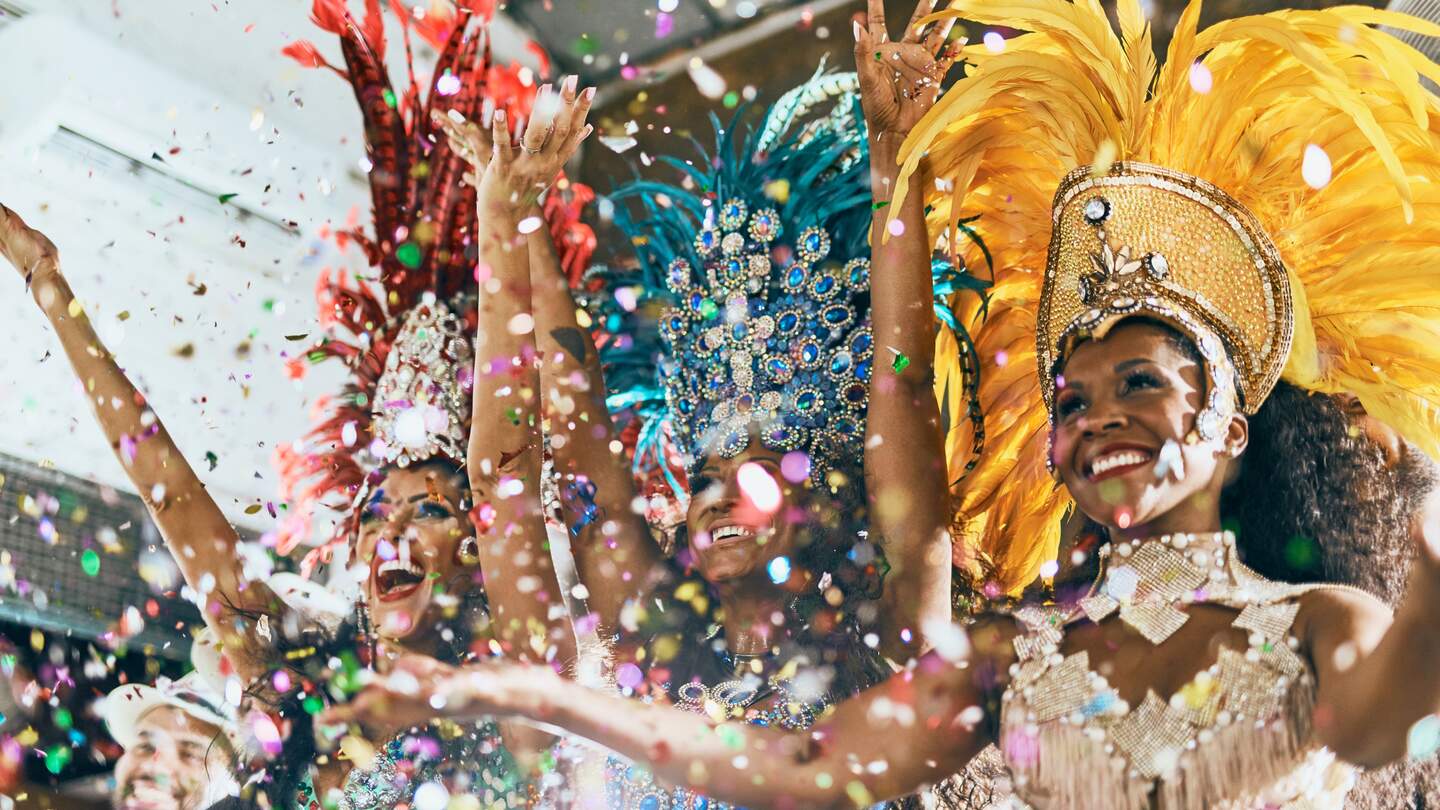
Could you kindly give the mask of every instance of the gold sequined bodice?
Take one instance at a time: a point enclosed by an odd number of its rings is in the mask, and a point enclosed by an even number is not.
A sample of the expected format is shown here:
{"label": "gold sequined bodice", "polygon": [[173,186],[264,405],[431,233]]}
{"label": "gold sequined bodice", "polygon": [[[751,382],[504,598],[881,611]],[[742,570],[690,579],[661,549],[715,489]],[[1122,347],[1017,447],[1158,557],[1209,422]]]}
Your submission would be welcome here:
{"label": "gold sequined bodice", "polygon": [[[1024,630],[1014,641],[1018,656],[1001,710],[1000,745],[1018,796],[1038,810],[1078,810],[1103,807],[1124,810],[1221,810],[1342,808],[1354,773],[1314,740],[1311,723],[1316,686],[1313,671],[1289,631],[1299,609],[1298,597],[1314,586],[1292,586],[1264,579],[1240,563],[1228,536],[1216,547],[1193,551],[1179,535],[1118,548],[1106,562],[1105,583],[1073,609],[1026,607],[1014,613]],[[1236,612],[1232,625],[1248,638],[1243,650],[1223,646],[1215,663],[1167,698],[1150,689],[1138,705],[1130,706],[1092,665],[1089,652],[1061,653],[1066,633],[1079,622],[1117,618],[1158,645],[1188,620],[1183,606],[1200,601]]]}

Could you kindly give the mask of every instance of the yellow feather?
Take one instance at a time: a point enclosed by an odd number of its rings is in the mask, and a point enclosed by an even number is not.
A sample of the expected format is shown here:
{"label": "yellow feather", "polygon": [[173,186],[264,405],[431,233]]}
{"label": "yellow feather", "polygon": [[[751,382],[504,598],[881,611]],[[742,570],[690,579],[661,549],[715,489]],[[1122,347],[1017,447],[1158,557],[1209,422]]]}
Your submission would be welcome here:
{"label": "yellow feather", "polygon": [[[1030,32],[1007,41],[1003,53],[966,49],[973,71],[940,99],[902,146],[898,201],[919,165],[950,186],[925,190],[936,234],[972,215],[996,262],[987,318],[973,293],[956,294],[951,305],[974,339],[980,362],[979,394],[986,435],[977,458],[974,430],[966,415],[958,345],[941,335],[935,392],[947,406],[949,468],[956,477],[972,466],[955,493],[956,560],[990,557],[1001,589],[1018,590],[1053,556],[1069,498],[1047,475],[1044,458],[1048,425],[1035,367],[1035,315],[1051,226],[1050,207],[1058,181],[1069,169],[1088,164],[1107,140],[1121,159],[1146,160],[1199,176],[1225,189],[1259,218],[1285,261],[1297,310],[1295,339],[1285,378],[1317,392],[1354,392],[1370,412],[1440,459],[1440,101],[1419,83],[1422,76],[1440,80],[1440,69],[1411,47],[1369,26],[1385,25],[1440,37],[1440,26],[1391,12],[1356,6],[1242,17],[1199,31],[1200,0],[1183,8],[1163,65],[1152,58],[1148,26],[1138,0],[1117,0],[1118,38],[1097,0],[957,0],[940,14]],[[1317,190],[1301,179],[1305,149],[1313,143],[1331,160],[1331,180]],[[976,267],[979,255],[962,241],[955,244]]]}

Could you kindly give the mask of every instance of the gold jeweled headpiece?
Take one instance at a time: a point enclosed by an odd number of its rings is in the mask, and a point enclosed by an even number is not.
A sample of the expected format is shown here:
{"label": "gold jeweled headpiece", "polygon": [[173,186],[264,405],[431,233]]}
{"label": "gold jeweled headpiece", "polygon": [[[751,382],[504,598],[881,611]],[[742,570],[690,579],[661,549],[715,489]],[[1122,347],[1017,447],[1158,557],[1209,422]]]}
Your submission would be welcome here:
{"label": "gold jeweled headpiece", "polygon": [[1173,326],[1194,340],[1204,358],[1209,378],[1207,403],[1195,425],[1202,440],[1216,439],[1237,407],[1253,415],[1277,382],[1289,355],[1294,317],[1288,277],[1275,247],[1249,211],[1219,188],[1200,179],[1145,163],[1117,163],[1098,177],[1087,167],[1069,173],[1059,186],[1052,213],[1053,226],[1036,327],[1038,366],[1046,406],[1053,408],[1058,364],[1078,340],[1103,337],[1120,319],[1150,316]]}
{"label": "gold jeweled headpiece", "polygon": [[[1247,413],[1259,408],[1279,377],[1310,392],[1355,394],[1368,412],[1440,459],[1440,104],[1420,79],[1440,79],[1440,66],[1376,25],[1440,36],[1440,26],[1407,15],[1354,5],[1240,17],[1200,29],[1201,2],[1191,0],[1178,17],[1163,64],[1155,59],[1149,22],[1141,0],[953,0],[941,15],[1023,34],[965,48],[966,76],[940,98],[903,145],[893,213],[922,161],[926,164],[928,220],[936,235],[972,228],[981,234],[997,272],[984,302],[965,290],[948,302],[974,343],[983,426],[973,426],[956,393],[965,374],[960,347],[942,333],[936,352],[937,392],[949,408],[948,465],[959,494],[954,522],[958,562],[977,550],[988,556],[1001,589],[1014,592],[1057,555],[1062,517],[1072,502],[1045,472],[1054,362],[1078,338],[1097,335],[1129,313],[1155,317],[1196,338],[1215,390],[1200,426],[1223,424],[1227,397]],[[961,239],[954,240],[973,265],[983,259]],[[1113,7],[1119,33],[1105,13]]]}

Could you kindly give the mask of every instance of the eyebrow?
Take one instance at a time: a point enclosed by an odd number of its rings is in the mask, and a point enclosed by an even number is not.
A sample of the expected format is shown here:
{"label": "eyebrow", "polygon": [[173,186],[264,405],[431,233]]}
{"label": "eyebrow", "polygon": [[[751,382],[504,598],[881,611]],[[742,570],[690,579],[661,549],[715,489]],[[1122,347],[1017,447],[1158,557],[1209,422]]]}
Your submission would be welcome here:
{"label": "eyebrow", "polygon": [[1133,358],[1119,363],[1114,367],[1114,371],[1118,372],[1122,372],[1138,366],[1149,364],[1153,362],[1150,358]]}

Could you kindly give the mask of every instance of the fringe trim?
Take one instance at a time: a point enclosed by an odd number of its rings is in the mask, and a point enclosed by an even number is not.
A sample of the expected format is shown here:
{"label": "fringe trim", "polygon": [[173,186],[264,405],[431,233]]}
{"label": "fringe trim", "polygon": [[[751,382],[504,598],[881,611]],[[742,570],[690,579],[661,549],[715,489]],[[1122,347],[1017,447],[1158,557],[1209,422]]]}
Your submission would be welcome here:
{"label": "fringe trim", "polygon": [[[1002,742],[1006,761],[1016,778],[1016,794],[1049,810],[1090,810],[1097,807],[1118,810],[1238,810],[1254,806],[1255,799],[1304,766],[1307,756],[1318,748],[1313,739],[1313,716],[1316,694],[1314,680],[1308,674],[1289,688],[1279,709],[1259,728],[1253,720],[1237,721],[1215,731],[1212,738],[1182,753],[1172,775],[1151,782],[1129,776],[1130,764],[1119,751],[1107,752],[1108,737],[1098,742],[1073,725],[1051,722],[1037,728],[1017,721],[1027,709],[1023,700],[1007,705]],[[1286,796],[1282,808],[1303,797],[1304,787],[1297,786],[1297,795]]]}

